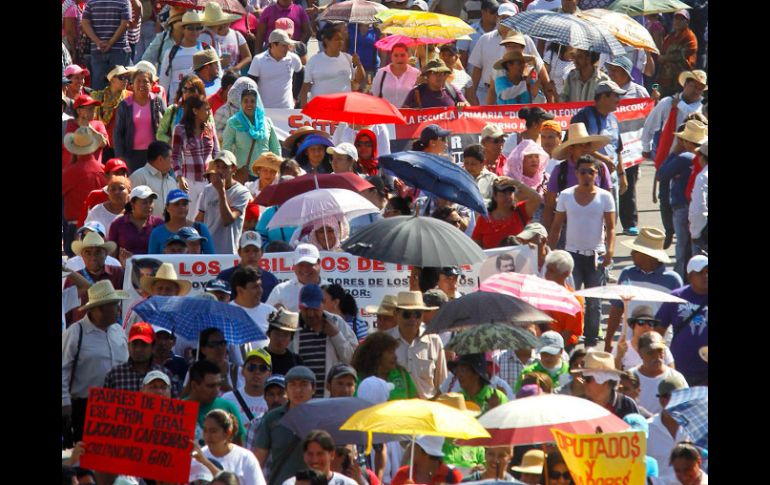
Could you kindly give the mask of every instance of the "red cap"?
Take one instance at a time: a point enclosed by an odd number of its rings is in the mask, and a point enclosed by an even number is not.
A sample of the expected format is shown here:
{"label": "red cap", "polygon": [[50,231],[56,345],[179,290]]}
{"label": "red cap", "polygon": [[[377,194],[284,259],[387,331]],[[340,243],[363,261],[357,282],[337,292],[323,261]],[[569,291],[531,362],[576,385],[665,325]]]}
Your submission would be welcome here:
{"label": "red cap", "polygon": [[124,169],[128,171],[127,164],[122,160],[118,158],[112,158],[107,161],[104,167],[104,172],[108,174],[113,172],[117,170]]}
{"label": "red cap", "polygon": [[102,103],[85,94],[82,94],[77,97],[74,102],[73,109],[76,110],[80,107],[85,106],[93,105],[100,106]]}
{"label": "red cap", "polygon": [[259,220],[260,214],[259,204],[252,202],[248,202],[245,212],[245,221],[254,220]]}
{"label": "red cap", "polygon": [[149,344],[153,344],[155,337],[155,333],[150,323],[142,322],[138,322],[132,326],[129,335],[128,341],[129,343],[135,340],[141,340]]}

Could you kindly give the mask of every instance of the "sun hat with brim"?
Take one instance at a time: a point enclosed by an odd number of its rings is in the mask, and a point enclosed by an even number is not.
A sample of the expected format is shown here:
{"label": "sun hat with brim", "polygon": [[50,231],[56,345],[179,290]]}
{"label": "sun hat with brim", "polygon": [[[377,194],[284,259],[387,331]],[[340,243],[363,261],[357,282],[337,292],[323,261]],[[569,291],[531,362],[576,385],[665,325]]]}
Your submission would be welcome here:
{"label": "sun hat with brim", "polygon": [[638,350],[640,354],[641,354],[649,350],[665,350],[667,346],[662,336],[658,332],[653,330],[645,333],[640,336],[638,342]]}
{"label": "sun hat with brim", "polygon": [[410,310],[416,310],[429,311],[438,309],[438,307],[429,307],[424,304],[423,300],[422,293],[418,291],[407,291],[405,292],[399,292],[397,296],[395,305],[397,309]]}
{"label": "sun hat with brim", "polygon": [[175,282],[179,288],[179,292],[177,296],[183,296],[189,293],[192,287],[191,282],[186,280],[180,280],[177,275],[176,271],[171,263],[162,263],[154,276],[145,275],[140,278],[140,288],[147,293],[150,294],[154,283],[159,280]]}
{"label": "sun hat with brim", "polygon": [[76,64],[71,64],[66,66],[64,72],[64,76],[67,77],[74,75],[77,75],[83,73],[88,77],[90,73],[89,70],[82,67]]}
{"label": "sun hat with brim", "polygon": [[630,76],[633,69],[633,65],[629,58],[625,56],[619,56],[611,60],[605,62],[605,65],[614,66],[619,68],[626,72]]}
{"label": "sun hat with brim", "polygon": [[523,231],[516,235],[517,238],[523,240],[531,240],[536,236],[540,236],[544,238],[548,237],[547,231],[543,225],[539,223],[530,223],[525,226]]}
{"label": "sun hat with brim", "polygon": [[66,134],[63,142],[66,149],[71,153],[77,155],[90,155],[98,150],[104,140],[102,135],[89,126],[79,127],[76,131]]}
{"label": "sun hat with brim", "polygon": [[519,32],[515,31],[511,31],[500,41],[499,45],[504,45],[514,43],[519,45],[526,46],[526,40],[523,34]]}
{"label": "sun hat with brim", "polygon": [[295,332],[299,330],[299,313],[292,312],[282,309],[280,309],[275,312],[271,313],[268,318],[268,323],[270,327],[290,332]]}
{"label": "sun hat with brim", "polygon": [[444,458],[443,446],[445,438],[440,436],[417,436],[415,442],[428,456]]}
{"label": "sun hat with brim", "polygon": [[82,306],[77,310],[84,311],[96,307],[125,300],[130,298],[129,294],[125,291],[121,290],[115,290],[110,280],[109,279],[99,281],[92,285],[88,290],[88,303]]}
{"label": "sun hat with brim", "polygon": [[629,320],[630,323],[634,323],[631,321],[639,321],[660,322],[660,320],[656,319],[652,307],[648,305],[639,305],[635,307]]}
{"label": "sun hat with brim", "polygon": [[665,235],[660,229],[649,227],[642,227],[637,237],[633,240],[627,240],[621,241],[621,244],[628,248],[652,257],[663,263],[669,263],[670,259],[665,250],[664,251]]}
{"label": "sun hat with brim", "polygon": [[197,71],[201,69],[207,65],[215,63],[221,61],[215,50],[209,48],[196,52],[193,56],[193,71]]}
{"label": "sun hat with brim", "polygon": [[704,91],[708,90],[707,79],[707,73],[701,70],[695,70],[691,71],[687,71],[683,72],[679,75],[678,80],[679,84],[683,87],[688,79],[693,79],[702,84],[705,85]]}
{"label": "sun hat with brim", "polygon": [[684,131],[673,133],[679,138],[699,145],[705,142],[708,138],[708,126],[705,124],[697,120],[690,120],[686,122]]}
{"label": "sun hat with brim", "polygon": [[256,174],[257,172],[257,168],[262,167],[274,170],[274,171],[279,172],[282,164],[283,163],[283,159],[277,155],[271,152],[264,152],[252,163],[251,167],[251,171]]}
{"label": "sun hat with brim", "polygon": [[327,147],[334,146],[333,142],[329,139],[325,137],[317,135],[311,135],[306,138],[302,142],[297,151],[295,156],[298,157],[308,148],[315,145],[321,145]]}
{"label": "sun hat with brim", "polygon": [[310,126],[304,125],[296,130],[289,136],[283,141],[283,147],[289,150],[294,144],[295,140],[303,136],[312,135],[316,135],[326,137],[327,139],[331,139],[331,136],[326,132],[321,130],[315,129]]}
{"label": "sun hat with brim", "polygon": [[447,367],[452,373],[456,375],[456,368],[460,365],[467,365],[480,376],[483,381],[490,382],[490,377],[487,370],[487,361],[484,353],[474,353],[472,354],[466,354],[459,356],[457,360],[448,362]]}
{"label": "sun hat with brim", "polygon": [[440,72],[450,73],[453,71],[447,67],[443,60],[439,59],[432,59],[427,63],[422,70],[422,75],[431,72],[441,73]]}
{"label": "sun hat with brim", "polygon": [[203,15],[199,12],[195,10],[190,10],[185,12],[181,20],[181,25],[184,26],[192,24],[203,24]]}
{"label": "sun hat with brim", "polygon": [[205,26],[215,26],[234,23],[242,17],[242,16],[225,13],[220,5],[217,2],[211,1],[206,4],[203,15],[202,21]]}
{"label": "sun hat with brim", "polygon": [[151,75],[152,82],[157,82],[159,79],[157,75],[157,70],[153,64],[148,61],[141,61],[133,66],[132,75],[132,81],[138,73],[146,73]]}
{"label": "sun hat with brim", "polygon": [[607,373],[619,375],[623,373],[616,369],[614,359],[611,353],[598,351],[590,351],[585,354],[584,367],[576,369],[570,370],[570,373],[575,374],[590,374],[594,372],[601,373]]}
{"label": "sun hat with brim", "polygon": [[90,248],[94,247],[98,248],[102,248],[106,250],[108,254],[114,253],[117,247],[117,243],[110,241],[106,241],[96,232],[90,232],[81,240],[76,240],[72,242],[71,249],[76,256],[80,256],[82,250],[86,248]]}
{"label": "sun hat with brim", "polygon": [[708,140],[706,140],[697,150],[698,152],[706,157],[708,157]]}
{"label": "sun hat with brim", "polygon": [[135,67],[129,68],[120,65],[116,65],[106,76],[107,80],[110,81],[116,76],[120,76],[126,74],[131,74],[135,71]]}
{"label": "sun hat with brim", "polygon": [[535,64],[535,59],[533,56],[525,55],[520,52],[511,51],[505,53],[503,57],[497,61],[494,65],[494,69],[504,69],[504,65],[510,62],[516,61],[520,61],[526,63]]}
{"label": "sun hat with brim", "polygon": [[522,459],[521,465],[512,467],[511,470],[519,473],[532,474],[538,475],[542,474],[545,462],[545,453],[541,450],[530,450],[525,453]]}
{"label": "sun hat with brim", "polygon": [[464,397],[461,393],[451,392],[450,393],[442,394],[436,398],[436,402],[438,402],[455,408],[472,417],[475,417],[479,415],[481,411],[479,406],[475,403],[471,401],[466,401]]}
{"label": "sun hat with brim", "polygon": [[569,127],[566,141],[553,149],[552,154],[552,158],[559,160],[563,160],[567,157],[565,150],[571,146],[586,143],[591,143],[591,152],[596,151],[610,143],[610,137],[602,135],[589,135],[584,123],[572,123]]}
{"label": "sun hat with brim", "polygon": [[393,317],[396,306],[396,295],[385,295],[382,299],[379,306],[373,305],[371,306],[367,306],[364,308],[367,313],[372,314],[387,316]]}

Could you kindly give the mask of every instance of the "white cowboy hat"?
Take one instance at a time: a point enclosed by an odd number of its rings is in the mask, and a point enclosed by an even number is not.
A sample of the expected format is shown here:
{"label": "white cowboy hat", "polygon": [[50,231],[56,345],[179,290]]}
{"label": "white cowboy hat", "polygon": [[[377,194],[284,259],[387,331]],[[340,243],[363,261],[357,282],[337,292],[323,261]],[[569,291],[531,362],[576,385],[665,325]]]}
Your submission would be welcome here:
{"label": "white cowboy hat", "polygon": [[76,155],[88,155],[97,151],[105,140],[102,135],[89,126],[84,127],[80,127],[75,131],[65,135],[63,143],[69,152]]}
{"label": "white cowboy hat", "polygon": [[88,300],[87,304],[80,307],[79,311],[85,311],[94,307],[116,302],[130,298],[129,294],[122,290],[115,290],[110,280],[99,280],[88,289]]}
{"label": "white cowboy hat", "polygon": [[370,314],[374,314],[393,317],[396,306],[396,295],[385,295],[382,299],[379,306],[374,305],[365,307],[365,311]]}
{"label": "white cowboy hat", "polygon": [[705,124],[697,120],[688,120],[683,131],[674,133],[679,138],[700,145],[707,141],[708,137],[708,125]]}
{"label": "white cowboy hat", "polygon": [[270,327],[290,332],[295,332],[299,330],[299,313],[292,312],[282,309],[280,309],[275,312],[271,313],[268,318],[268,323]]}
{"label": "white cowboy hat", "polygon": [[140,278],[140,288],[144,291],[149,294],[154,283],[159,280],[170,281],[176,283],[179,287],[179,291],[178,296],[183,296],[190,292],[192,286],[190,281],[177,279],[178,277],[171,263],[163,263],[156,272],[155,276],[151,276],[145,275]]}
{"label": "white cowboy hat", "polygon": [[119,76],[125,74],[131,74],[135,71],[135,67],[127,68],[120,65],[116,65],[106,76],[107,80],[110,81],[116,76]]}
{"label": "white cowboy hat", "polygon": [[570,373],[575,374],[590,374],[593,372],[606,373],[610,373],[618,375],[623,373],[621,371],[617,370],[615,366],[614,357],[609,352],[591,351],[586,354],[583,368],[571,370]]}
{"label": "white cowboy hat", "polygon": [[410,291],[406,292],[399,292],[397,296],[395,307],[398,309],[430,311],[439,309],[436,307],[429,307],[425,306],[421,292],[417,291]]}
{"label": "white cowboy hat", "polygon": [[707,81],[707,75],[704,71],[700,70],[694,70],[692,71],[685,71],[680,74],[678,78],[679,84],[683,87],[688,79],[693,79],[706,86],[703,91],[708,90]]}
{"label": "white cowboy hat", "polygon": [[80,256],[81,252],[84,248],[95,247],[106,249],[107,253],[110,254],[114,253],[117,247],[117,243],[110,241],[105,241],[95,230],[87,233],[82,240],[76,240],[71,243],[71,249],[75,255]]}
{"label": "white cowboy hat", "polygon": [[226,24],[230,24],[240,19],[241,16],[223,12],[222,7],[216,2],[211,1],[206,4],[203,15],[203,24],[206,26],[216,26]]}
{"label": "white cowboy hat", "polygon": [[621,241],[621,244],[631,249],[650,256],[663,263],[669,263],[670,259],[663,248],[665,239],[665,234],[660,230],[656,228],[646,227],[642,227],[638,235],[633,241],[629,240]]}
{"label": "white cowboy hat", "polygon": [[569,126],[567,140],[552,150],[552,158],[559,160],[563,160],[567,157],[565,150],[569,147],[577,144],[592,143],[591,151],[596,151],[610,143],[610,137],[602,135],[589,135],[584,123],[574,123]]}
{"label": "white cowboy hat", "polygon": [[532,474],[538,475],[542,474],[546,459],[545,454],[542,450],[535,449],[527,451],[524,455],[520,466],[512,467],[511,469],[519,473]]}
{"label": "white cowboy hat", "polygon": [[181,25],[184,26],[191,24],[203,24],[203,16],[198,11],[192,10],[188,10],[190,11],[185,12],[181,20]]}

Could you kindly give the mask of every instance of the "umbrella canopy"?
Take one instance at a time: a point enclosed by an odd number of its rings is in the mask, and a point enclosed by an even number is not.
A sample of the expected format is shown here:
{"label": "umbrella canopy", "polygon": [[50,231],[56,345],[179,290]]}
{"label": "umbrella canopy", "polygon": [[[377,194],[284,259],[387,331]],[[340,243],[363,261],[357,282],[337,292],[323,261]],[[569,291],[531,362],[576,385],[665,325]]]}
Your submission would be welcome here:
{"label": "umbrella canopy", "polygon": [[697,386],[691,388],[681,389],[673,391],[669,403],[666,407],[666,411],[671,415],[676,422],[683,426],[697,446],[708,449],[708,387],[704,386]]}
{"label": "umbrella canopy", "polygon": [[445,348],[457,354],[462,355],[505,349],[513,351],[536,348],[540,345],[537,337],[527,330],[509,325],[497,324],[483,324],[460,332],[449,341]]}
{"label": "umbrella canopy", "polygon": [[332,188],[334,189],[316,189],[306,193],[298,195],[286,201],[275,213],[268,225],[268,229],[285,226],[303,226],[311,222],[324,219],[326,217],[346,216],[352,218],[371,213],[379,212],[378,208],[369,201],[357,193],[349,190]]}
{"label": "umbrella canopy", "polygon": [[440,308],[426,328],[426,333],[437,333],[455,330],[459,330],[488,323],[505,323],[512,324],[535,323],[550,323],[554,319],[521,299],[503,294],[477,291],[449,301]]}
{"label": "umbrella canopy", "polygon": [[689,9],[692,7],[678,0],[617,0],[607,7],[608,10],[624,13],[630,16],[636,16],[653,14],[658,13],[668,13],[683,9]]}
{"label": "umbrella canopy", "polygon": [[366,24],[378,23],[382,21],[374,16],[378,13],[388,10],[384,5],[370,1],[364,0],[350,0],[345,2],[331,4],[317,19],[321,21],[337,21],[349,23]]}
{"label": "umbrella canopy", "polygon": [[596,428],[600,427],[604,433],[621,432],[629,429],[629,425],[606,409],[586,399],[561,394],[542,394],[535,396],[517,399],[493,408],[479,418],[479,422],[488,430],[492,438],[482,439],[464,440],[457,443],[466,446],[493,446],[518,445],[553,442],[552,428],[571,433],[584,434],[596,434]]}
{"label": "umbrella canopy", "polygon": [[391,51],[396,44],[403,43],[408,47],[412,47],[417,45],[438,44],[446,44],[454,41],[453,39],[431,38],[413,38],[401,35],[390,35],[377,40],[374,45],[378,50]]}
{"label": "umbrella canopy", "polygon": [[374,187],[373,185],[363,178],[354,173],[334,173],[332,174],[310,174],[301,176],[289,181],[269,186],[260,192],[255,201],[257,204],[268,207],[275,205],[279,205],[296,196],[318,188],[331,188],[346,189],[355,192],[360,192]]}
{"label": "umbrella canopy", "polygon": [[669,294],[664,292],[644,287],[632,285],[622,285],[614,284],[583,289],[574,293],[579,296],[615,300],[631,300],[653,302],[663,302],[686,303],[686,300]]}
{"label": "umbrella canopy", "polygon": [[414,38],[448,38],[455,39],[472,34],[476,31],[462,20],[456,17],[430,12],[419,12],[410,10],[390,9],[376,15],[384,22],[378,28],[384,33],[402,35]]}
{"label": "umbrella canopy", "polygon": [[387,100],[367,94],[356,92],[348,92],[315,96],[301,112],[311,118],[332,121],[344,122],[353,124],[368,125],[384,123],[405,124],[406,120],[398,109]]}
{"label": "umbrella canopy", "polygon": [[530,36],[589,51],[607,53],[617,56],[625,54],[625,50],[615,37],[604,27],[589,23],[575,15],[542,10],[536,10],[523,12],[505,19],[500,24]]}
{"label": "umbrella canopy", "polygon": [[246,13],[245,9],[238,0],[159,0],[159,3],[188,9],[199,10],[203,10],[206,4],[210,2],[218,3],[224,12],[241,15],[245,15]]}
{"label": "umbrella canopy", "polygon": [[407,216],[397,216],[378,220],[357,231],[343,243],[343,249],[352,254],[371,259],[397,264],[406,264],[421,267],[433,267],[456,266],[484,261],[486,256],[476,243],[456,227],[441,220],[429,217]]}
{"label": "umbrella canopy", "polygon": [[587,22],[603,26],[609,31],[622,43],[628,45],[658,54],[659,52],[652,37],[647,29],[641,24],[625,14],[604,9],[596,8],[577,12],[576,15]]}
{"label": "umbrella canopy", "polygon": [[472,176],[458,165],[446,158],[432,153],[413,151],[404,151],[378,157],[380,166],[392,171],[399,178],[408,184],[431,193],[436,196],[465,206],[487,216],[487,208],[478,186]]}
{"label": "umbrella canopy", "polygon": [[136,305],[133,309],[144,321],[170,330],[174,333],[190,340],[197,341],[201,331],[211,327],[219,329],[229,344],[243,344],[249,342],[268,339],[265,335],[242,308],[216,301],[194,297],[153,296]]}
{"label": "umbrella canopy", "polygon": [[582,306],[573,293],[566,288],[554,282],[533,275],[509,272],[495,274],[483,281],[479,289],[483,291],[505,294],[519,298],[532,305],[536,308],[543,311],[554,311],[574,315],[582,310]]}

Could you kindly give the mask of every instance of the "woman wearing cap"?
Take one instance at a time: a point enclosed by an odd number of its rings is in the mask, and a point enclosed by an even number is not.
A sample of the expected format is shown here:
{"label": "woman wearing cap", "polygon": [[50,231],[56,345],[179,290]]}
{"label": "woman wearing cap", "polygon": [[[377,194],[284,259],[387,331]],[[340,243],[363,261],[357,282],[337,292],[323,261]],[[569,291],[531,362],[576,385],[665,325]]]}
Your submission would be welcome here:
{"label": "woman wearing cap", "polygon": [[411,482],[409,479],[410,475],[410,466],[406,465],[399,468],[397,473],[393,477],[390,485],[404,485],[408,483],[414,483],[432,485],[437,485],[445,483],[460,483],[463,477],[460,471],[444,463],[444,455],[442,448],[445,438],[438,436],[419,436],[414,443],[413,461],[412,466],[413,470]]}
{"label": "woman wearing cap", "polygon": [[170,191],[166,199],[163,215],[165,223],[154,228],[150,236],[148,250],[148,254],[159,254],[163,252],[163,247],[168,238],[177,233],[183,228],[188,227],[194,228],[203,238],[201,250],[203,254],[215,254],[209,230],[206,224],[202,222],[194,221],[188,218],[190,198],[187,193],[179,189],[175,189]]}
{"label": "woman wearing cap", "polygon": [[363,83],[366,79],[366,74],[357,53],[352,55],[342,52],[345,40],[343,34],[334,24],[327,24],[319,34],[319,40],[323,46],[323,50],[309,59],[305,67],[305,77],[300,96],[300,107],[304,108],[312,97],[320,95],[347,92],[352,91],[353,83]]}
{"label": "woman wearing cap", "polygon": [[306,137],[297,150],[295,157],[301,168],[307,173],[329,174],[333,172],[331,161],[332,156],[325,150],[333,145],[332,141],[328,138],[323,136],[313,134]]}
{"label": "woman wearing cap", "polygon": [[[514,236],[522,232],[542,202],[542,196],[534,189],[520,181],[505,177],[499,177],[493,185],[493,199],[488,208],[488,217],[482,216],[477,218],[476,225],[473,232],[472,239],[484,249],[497,248],[507,236]],[[517,192],[515,197],[513,191]]]}
{"label": "woman wearing cap", "polygon": [[250,172],[250,167],[260,154],[268,151],[280,156],[280,144],[271,120],[267,117],[259,94],[256,89],[244,89],[241,93],[240,105],[241,109],[226,122],[222,142],[223,148],[232,152],[236,155],[238,169],[234,176],[237,181],[243,184],[249,180],[249,176],[256,174]]}
{"label": "woman wearing cap", "polygon": [[221,6],[215,2],[208,2],[204,10],[203,23],[213,35],[214,40],[219,48],[218,52],[221,59],[221,66],[223,70],[232,69],[238,72],[242,69],[250,64],[252,58],[251,53],[245,39],[241,33],[236,30],[230,28],[230,24],[240,19],[240,15],[227,14],[223,11]]}
{"label": "woman wearing cap", "polygon": [[108,86],[101,90],[91,92],[91,97],[96,100],[101,102],[96,111],[96,117],[104,123],[108,133],[110,146],[114,146],[113,139],[113,132],[115,125],[115,111],[118,106],[130,93],[127,89],[133,70],[126,69],[124,66],[116,66],[107,74]]}
{"label": "woman wearing cap", "polygon": [[205,86],[202,80],[194,74],[188,74],[180,81],[178,89],[175,93],[174,103],[170,104],[163,114],[155,133],[155,138],[160,141],[171,143],[174,128],[181,122],[184,113],[183,106],[185,101],[191,97],[195,96],[205,98]]}
{"label": "woman wearing cap", "polygon": [[512,51],[507,53],[494,64],[494,68],[503,71],[500,75],[496,76],[490,86],[485,104],[490,105],[529,104],[538,94],[540,90],[540,83],[539,78],[532,79],[524,74],[526,67],[532,68],[535,62],[534,57]]}
{"label": "woman wearing cap", "polygon": [[[104,139],[93,153],[93,155],[98,162],[102,163],[102,154],[104,147],[108,146],[109,134],[104,124],[101,120],[96,119],[96,109],[102,103],[95,100],[88,95],[78,95],[73,104],[76,117],[67,121],[64,132],[64,136],[75,131],[80,127],[90,126],[94,130],[103,136]],[[65,145],[62,143],[62,168],[75,161],[75,156],[67,150]]]}
{"label": "woman wearing cap", "polygon": [[157,216],[152,215],[154,202],[157,196],[148,186],[137,186],[130,191],[129,202],[125,207],[125,215],[119,217],[112,223],[108,232],[108,239],[118,244],[120,260],[124,262],[129,257],[135,254],[147,254],[151,232],[157,226],[163,224],[163,219]]}
{"label": "woman wearing cap", "polygon": [[64,87],[64,93],[69,99],[74,100],[79,96],[86,93],[83,92],[83,88],[85,84],[85,78],[89,75],[89,71],[76,64],[69,64],[64,70],[64,76],[71,82]]}
{"label": "woman wearing cap", "polygon": [[107,200],[100,204],[95,205],[88,213],[84,223],[95,221],[101,223],[104,227],[107,235],[113,221],[124,214],[125,208],[129,200],[129,194],[132,188],[130,180],[125,176],[113,176],[107,183],[106,188],[107,196]]}
{"label": "woman wearing cap", "polygon": [[357,390],[361,381],[372,375],[393,384],[387,400],[408,399],[418,398],[417,389],[408,371],[397,363],[396,350],[400,342],[384,331],[378,331],[366,337],[355,350],[351,362],[358,374]]}

